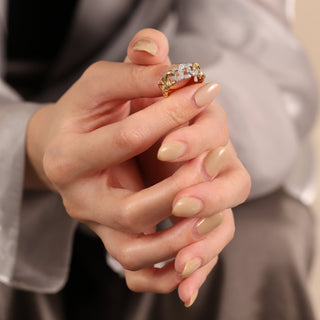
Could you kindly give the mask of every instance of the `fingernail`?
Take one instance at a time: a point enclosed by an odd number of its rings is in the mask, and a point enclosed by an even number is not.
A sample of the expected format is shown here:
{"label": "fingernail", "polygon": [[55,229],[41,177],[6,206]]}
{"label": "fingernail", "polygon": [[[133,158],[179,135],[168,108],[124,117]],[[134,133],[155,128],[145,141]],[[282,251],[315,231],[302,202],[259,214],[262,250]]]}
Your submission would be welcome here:
{"label": "fingernail", "polygon": [[159,160],[164,161],[171,161],[176,159],[180,157],[184,154],[186,150],[186,146],[184,143],[176,141],[173,141],[165,143],[159,148],[157,156]]}
{"label": "fingernail", "polygon": [[200,212],[203,206],[203,204],[201,200],[195,198],[189,197],[185,197],[180,199],[175,203],[175,204],[173,208],[172,213],[174,216],[181,217],[189,217],[194,215]]}
{"label": "fingernail", "polygon": [[158,48],[156,44],[153,41],[145,39],[142,39],[135,42],[132,48],[135,51],[143,51],[148,53],[154,56],[156,56],[158,52]]}
{"label": "fingernail", "polygon": [[180,275],[182,277],[186,277],[190,275],[198,269],[202,264],[201,258],[200,260],[198,257],[187,262],[184,268],[184,269]]}
{"label": "fingernail", "polygon": [[201,236],[206,234],[213,230],[217,227],[222,223],[224,217],[223,213],[217,213],[210,217],[201,219],[197,224],[196,226],[198,234]]}
{"label": "fingernail", "polygon": [[205,85],[198,90],[195,95],[195,100],[196,104],[200,107],[204,106],[212,102],[216,97],[219,93],[221,88],[219,84],[215,83],[209,83]]}
{"label": "fingernail", "polygon": [[225,147],[218,147],[210,152],[207,156],[204,162],[204,166],[207,174],[212,178],[216,176],[226,162],[229,156],[229,152],[227,148]]}
{"label": "fingernail", "polygon": [[197,291],[193,293],[188,303],[185,303],[185,307],[188,308],[192,306],[196,299],[198,295],[198,291]]}

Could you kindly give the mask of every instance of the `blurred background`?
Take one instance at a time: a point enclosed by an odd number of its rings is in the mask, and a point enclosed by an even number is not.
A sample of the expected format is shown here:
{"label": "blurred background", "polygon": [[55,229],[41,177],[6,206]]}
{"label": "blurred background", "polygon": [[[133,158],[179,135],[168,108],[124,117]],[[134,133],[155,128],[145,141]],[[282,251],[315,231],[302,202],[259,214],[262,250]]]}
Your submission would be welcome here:
{"label": "blurred background", "polygon": [[[294,30],[299,39],[303,43],[313,65],[316,76],[318,80],[318,89],[320,94],[320,21],[319,17],[320,13],[320,0],[296,0],[296,14],[294,22]],[[314,209],[316,221],[317,233],[318,238],[316,240],[316,257],[311,276],[310,283],[312,298],[318,318],[320,320],[320,193],[318,189],[317,197],[314,205]],[[318,164],[319,168],[317,168],[317,181],[319,181],[319,188],[320,186],[320,117],[318,114],[315,127],[312,133],[312,137],[317,159],[316,163]]]}

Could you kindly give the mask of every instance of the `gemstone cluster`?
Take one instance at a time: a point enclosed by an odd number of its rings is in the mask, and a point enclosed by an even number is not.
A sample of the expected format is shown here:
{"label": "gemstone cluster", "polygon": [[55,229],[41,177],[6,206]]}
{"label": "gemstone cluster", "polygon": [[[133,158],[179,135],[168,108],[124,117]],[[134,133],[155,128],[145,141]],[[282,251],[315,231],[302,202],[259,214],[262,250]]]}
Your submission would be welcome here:
{"label": "gemstone cluster", "polygon": [[193,77],[193,81],[196,83],[199,82],[203,82],[205,78],[205,75],[201,69],[198,63],[194,62],[195,63],[184,63],[173,65],[171,69],[167,71],[165,75],[161,79],[158,83],[164,97],[168,97],[171,89],[178,82],[182,80],[189,79]]}

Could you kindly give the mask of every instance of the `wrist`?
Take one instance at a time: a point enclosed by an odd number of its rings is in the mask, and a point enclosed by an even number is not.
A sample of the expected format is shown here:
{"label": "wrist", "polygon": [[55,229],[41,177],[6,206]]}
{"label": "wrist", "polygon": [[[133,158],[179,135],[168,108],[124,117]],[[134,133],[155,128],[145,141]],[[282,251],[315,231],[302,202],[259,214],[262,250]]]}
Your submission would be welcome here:
{"label": "wrist", "polygon": [[53,104],[49,104],[42,107],[35,112],[30,119],[28,125],[26,135],[26,153],[25,172],[25,176],[24,185],[25,189],[49,189],[54,190],[54,187],[49,180],[46,175],[43,168],[43,158],[50,125],[50,122]]}

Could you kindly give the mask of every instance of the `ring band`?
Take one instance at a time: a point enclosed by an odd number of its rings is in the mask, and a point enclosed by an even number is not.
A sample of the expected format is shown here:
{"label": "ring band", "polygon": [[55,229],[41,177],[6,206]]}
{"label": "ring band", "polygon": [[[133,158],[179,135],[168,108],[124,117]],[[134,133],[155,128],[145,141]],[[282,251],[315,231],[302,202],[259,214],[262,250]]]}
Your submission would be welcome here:
{"label": "ring band", "polygon": [[168,97],[170,93],[173,89],[173,86],[178,82],[185,79],[189,79],[193,78],[194,83],[200,82],[199,83],[203,82],[205,78],[205,74],[201,69],[198,63],[195,62],[193,63],[177,64],[173,65],[171,69],[167,71],[165,75],[162,77],[158,83],[159,87],[162,91],[163,96]]}

